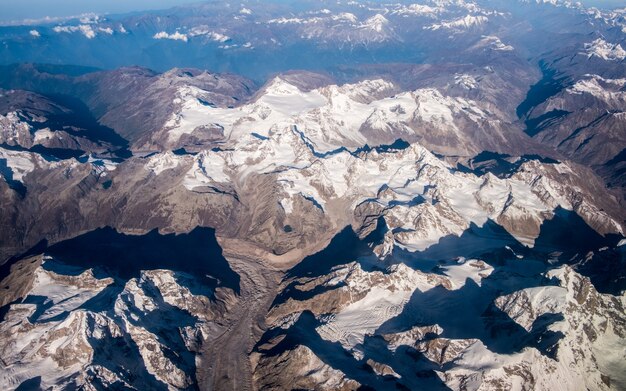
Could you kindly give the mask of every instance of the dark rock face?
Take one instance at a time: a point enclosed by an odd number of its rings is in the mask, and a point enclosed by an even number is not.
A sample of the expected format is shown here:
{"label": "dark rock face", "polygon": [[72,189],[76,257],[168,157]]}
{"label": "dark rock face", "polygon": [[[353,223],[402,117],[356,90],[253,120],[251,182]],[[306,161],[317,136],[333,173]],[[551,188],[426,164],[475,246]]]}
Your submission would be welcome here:
{"label": "dark rock face", "polygon": [[106,153],[123,154],[129,143],[112,129],[100,124],[87,107],[78,99],[73,97],[53,94],[46,96],[22,90],[3,90],[1,94],[0,113],[3,117],[1,121],[4,128],[0,139],[5,148],[20,150],[32,151],[55,158],[64,159],[71,157],[78,157],[85,153]]}
{"label": "dark rock face", "polygon": [[[626,131],[624,127],[624,107],[626,107],[626,96],[623,91],[624,87],[622,79],[606,79],[598,75],[565,75],[555,78],[556,70],[546,70],[543,79],[529,91],[527,99],[518,108],[518,114],[525,119],[527,133],[535,139],[556,149],[572,160],[592,167],[605,178],[608,184],[619,189],[623,174],[617,166],[620,154],[625,147],[623,135]],[[572,71],[567,69],[562,72]]]}
{"label": "dark rock face", "polygon": [[[56,73],[48,73],[45,67],[23,65],[3,68],[4,77],[0,83],[5,88],[23,88],[49,96],[61,105],[76,109],[58,121],[64,126],[71,125],[71,121],[84,117],[84,121],[90,121],[97,126],[92,126],[91,132],[110,132],[109,137],[128,144],[131,149],[158,150],[164,147],[165,142],[159,132],[177,107],[176,98],[179,87],[196,87],[206,91],[201,100],[207,104],[223,107],[235,105],[240,101],[248,98],[253,91],[254,84],[244,78],[233,75],[218,75],[191,69],[175,69],[160,75],[144,68],[125,68],[108,72],[94,72],[79,76],[74,76]],[[200,140],[203,144],[221,140],[223,135],[214,129],[199,129],[187,142],[192,145]]]}

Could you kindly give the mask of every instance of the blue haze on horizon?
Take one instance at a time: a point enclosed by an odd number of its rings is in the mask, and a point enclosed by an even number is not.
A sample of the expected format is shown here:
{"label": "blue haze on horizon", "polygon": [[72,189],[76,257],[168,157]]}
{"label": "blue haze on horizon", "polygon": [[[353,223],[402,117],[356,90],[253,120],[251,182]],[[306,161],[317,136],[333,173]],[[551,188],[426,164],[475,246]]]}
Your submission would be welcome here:
{"label": "blue haze on horizon", "polygon": [[[197,2],[192,0],[73,0],[0,0],[0,22],[19,21],[30,19],[39,19],[47,17],[65,17],[79,15],[85,13],[112,14],[148,10],[163,9],[175,6]],[[581,0],[585,5],[609,8],[626,6],[626,2],[622,0]],[[238,3],[233,0],[233,4]]]}

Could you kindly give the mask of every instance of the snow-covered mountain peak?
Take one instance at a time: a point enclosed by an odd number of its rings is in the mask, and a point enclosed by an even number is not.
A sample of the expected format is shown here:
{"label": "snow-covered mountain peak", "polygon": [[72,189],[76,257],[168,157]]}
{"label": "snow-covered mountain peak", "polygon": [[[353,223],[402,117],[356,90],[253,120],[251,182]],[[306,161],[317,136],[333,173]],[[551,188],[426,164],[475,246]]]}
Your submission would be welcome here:
{"label": "snow-covered mountain peak", "polygon": [[597,38],[597,39],[589,43],[584,44],[585,53],[588,58],[597,57],[607,61],[620,61],[626,59],[626,52],[619,43],[614,43],[608,42],[601,38]]}
{"label": "snow-covered mountain peak", "polygon": [[276,76],[266,84],[262,90],[264,93],[264,95],[276,95],[280,96],[289,95],[295,95],[301,92],[299,88],[293,84],[290,83],[286,80],[280,76]]}
{"label": "snow-covered mountain peak", "polygon": [[393,11],[392,14],[396,14],[404,16],[427,16],[433,18],[438,14],[446,10],[440,6],[431,6],[426,4],[422,4],[414,3],[415,4],[403,5],[399,5],[399,8]]}
{"label": "snow-covered mountain peak", "polygon": [[566,90],[573,94],[588,94],[610,104],[617,106],[626,103],[626,92],[623,91],[626,86],[626,79],[606,79],[596,75],[586,75],[586,77],[578,81]]}
{"label": "snow-covered mountain peak", "polygon": [[320,88],[319,92],[324,95],[330,100],[347,99],[361,103],[368,104],[383,97],[390,95],[396,88],[394,84],[382,79],[371,79],[369,80],[364,80],[354,84],[334,85],[325,86]]}
{"label": "snow-covered mountain peak", "polygon": [[490,48],[497,51],[510,51],[515,50],[513,46],[505,44],[496,36],[489,36],[483,35],[482,38],[474,47],[481,47]]}
{"label": "snow-covered mountain peak", "polygon": [[482,15],[473,15],[469,14],[462,17],[456,19],[448,20],[443,21],[439,23],[435,23],[429,26],[425,26],[424,29],[432,30],[434,31],[442,29],[461,31],[463,31],[474,28],[478,28],[483,25],[489,21],[489,17]]}
{"label": "snow-covered mountain peak", "polygon": [[329,17],[334,21],[338,21],[345,22],[353,24],[356,24],[358,21],[358,17],[352,13],[348,12],[342,12],[337,14],[333,14]]}
{"label": "snow-covered mountain peak", "polygon": [[[166,270],[142,271],[140,277],[130,279],[118,288],[120,282],[110,277],[96,278],[92,269],[82,270],[78,267],[68,266],[49,257],[36,257],[28,267],[34,269],[26,291],[29,299],[9,311],[10,322],[3,323],[0,330],[21,336],[19,344],[3,339],[0,348],[4,359],[13,363],[11,373],[3,375],[2,380],[28,378],[29,373],[38,370],[40,360],[44,360],[47,370],[41,373],[41,385],[52,385],[68,382],[74,384],[87,384],[97,377],[100,384],[111,385],[116,384],[169,385],[174,388],[184,388],[195,382],[195,375],[188,370],[193,366],[194,351],[197,347],[198,333],[210,333],[212,317],[225,309],[220,304],[210,301],[221,294],[205,290],[206,296],[195,294],[200,286],[197,277]],[[177,327],[177,338],[163,338],[158,335],[166,327]],[[160,320],[146,323],[142,316],[157,315]],[[179,356],[175,360],[169,353],[174,348]],[[132,376],[127,376],[127,368],[136,368]],[[119,349],[124,349],[125,355],[119,355]]]}
{"label": "snow-covered mountain peak", "polygon": [[360,27],[365,29],[369,29],[374,31],[378,33],[382,33],[387,27],[388,29],[389,21],[387,18],[380,14],[375,14],[375,15],[367,19],[362,23]]}

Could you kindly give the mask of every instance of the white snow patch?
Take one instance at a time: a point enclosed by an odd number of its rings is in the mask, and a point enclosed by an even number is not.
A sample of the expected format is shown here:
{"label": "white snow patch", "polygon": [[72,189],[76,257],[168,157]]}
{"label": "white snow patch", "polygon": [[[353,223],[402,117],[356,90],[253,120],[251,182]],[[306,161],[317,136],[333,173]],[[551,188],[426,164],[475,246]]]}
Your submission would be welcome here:
{"label": "white snow patch", "polygon": [[514,46],[504,44],[499,37],[495,36],[487,36],[483,35],[481,40],[475,47],[487,47],[497,51],[510,51],[514,50]]}
{"label": "white snow patch", "polygon": [[231,39],[228,35],[211,30],[208,26],[196,26],[189,31],[187,35],[191,37],[202,36],[207,36],[212,40],[218,42],[225,42]]}
{"label": "white snow patch", "polygon": [[379,33],[383,32],[388,25],[390,21],[381,14],[376,14],[369,18],[362,23],[359,27],[371,30]]}
{"label": "white snow patch", "polygon": [[210,186],[219,183],[226,183],[230,182],[230,177],[225,173],[226,163],[223,156],[214,152],[209,150],[210,151],[204,151],[196,156],[193,166],[186,174],[183,181],[183,185],[189,190],[193,190],[200,187]]}
{"label": "white snow patch", "polygon": [[619,43],[614,44],[608,42],[601,38],[599,38],[589,43],[585,43],[584,46],[585,51],[584,54],[586,54],[588,58],[595,56],[607,61],[613,61],[624,60],[626,57],[626,50],[623,49]]}
{"label": "white snow patch", "polygon": [[308,20],[300,18],[290,18],[280,17],[282,18],[271,19],[266,22],[269,24],[304,24],[309,22]]}
{"label": "white snow patch", "polygon": [[415,16],[424,16],[435,17],[439,13],[443,11],[443,7],[433,7],[428,5],[420,4],[411,4],[406,6],[402,6],[398,9],[392,12],[394,14],[406,16],[412,15]]}
{"label": "white snow patch", "polygon": [[352,13],[348,12],[343,12],[336,15],[331,15],[331,19],[335,21],[339,21],[351,23],[355,23],[359,22],[357,16]]}
{"label": "white snow patch", "polygon": [[177,31],[169,35],[166,31],[162,31],[157,33],[152,37],[155,39],[163,39],[178,40],[186,42],[188,41],[188,36],[185,34],[181,33]]}
{"label": "white snow patch", "polygon": [[449,264],[441,267],[445,275],[448,276],[452,286],[452,290],[461,289],[465,284],[467,279],[471,279],[479,286],[481,286],[482,279],[490,275],[494,271],[493,267],[479,260],[466,260],[462,258],[455,264]]}
{"label": "white snow patch", "polygon": [[59,33],[68,33],[79,32],[89,39],[92,39],[96,37],[96,33],[93,29],[91,25],[86,24],[82,24],[77,26],[55,26],[53,29],[54,32]]}
{"label": "white snow patch", "polygon": [[97,31],[102,32],[109,35],[113,35],[113,29],[109,27],[98,27]]}
{"label": "white snow patch", "polygon": [[36,168],[34,154],[28,152],[5,150],[7,149],[0,148],[0,159],[5,159],[7,167],[12,171],[12,179],[21,182],[26,175],[34,170]]}
{"label": "white snow patch", "polygon": [[150,157],[148,161],[145,166],[146,170],[153,171],[157,176],[164,171],[175,168],[180,164],[180,158],[172,153],[173,152],[167,152],[163,153]]}
{"label": "white snow patch", "polygon": [[114,171],[117,167],[119,163],[108,159],[94,157],[93,155],[89,155],[88,161],[94,168],[97,171],[104,176],[106,176],[106,172],[110,171]]}
{"label": "white snow patch", "polygon": [[33,141],[36,143],[39,143],[45,140],[50,139],[55,137],[55,134],[48,128],[43,128],[45,129],[40,129],[35,132]]}
{"label": "white snow patch", "polygon": [[462,75],[455,75],[454,79],[456,85],[459,85],[468,90],[475,89],[478,87],[478,83],[474,77],[470,75],[464,74],[460,74]]}
{"label": "white snow patch", "polygon": [[484,24],[489,20],[486,16],[480,15],[476,16],[472,15],[466,15],[465,17],[433,24],[429,26],[425,26],[424,29],[432,30],[435,31],[441,29],[466,30],[471,28],[480,26]]}
{"label": "white snow patch", "polygon": [[567,89],[567,92],[574,94],[589,94],[594,96],[607,102],[621,100],[626,101],[626,94],[623,90],[626,86],[626,79],[606,79],[596,75],[585,75],[585,79],[578,80],[575,84]]}

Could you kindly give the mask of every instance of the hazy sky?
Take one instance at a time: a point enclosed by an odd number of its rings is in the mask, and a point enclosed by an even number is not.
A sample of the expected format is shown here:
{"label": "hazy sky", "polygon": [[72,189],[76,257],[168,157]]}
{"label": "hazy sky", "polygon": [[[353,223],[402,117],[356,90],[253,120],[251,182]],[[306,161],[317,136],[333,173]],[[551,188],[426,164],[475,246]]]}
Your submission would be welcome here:
{"label": "hazy sky", "polygon": [[47,16],[54,17],[72,16],[90,12],[99,13],[120,13],[152,9],[161,9],[187,3],[198,2],[191,0],[0,0],[0,20],[6,21],[11,20],[36,19]]}
{"label": "hazy sky", "polygon": [[[71,16],[89,12],[102,13],[119,13],[151,9],[160,9],[182,4],[196,2],[199,0],[78,0],[0,0],[0,20],[4,21],[42,18],[46,16],[55,17]],[[626,5],[626,0],[582,0],[583,3],[596,6],[613,7]]]}
{"label": "hazy sky", "polygon": [[580,1],[584,4],[591,6],[602,7],[625,7],[626,5],[626,0],[577,0]]}

